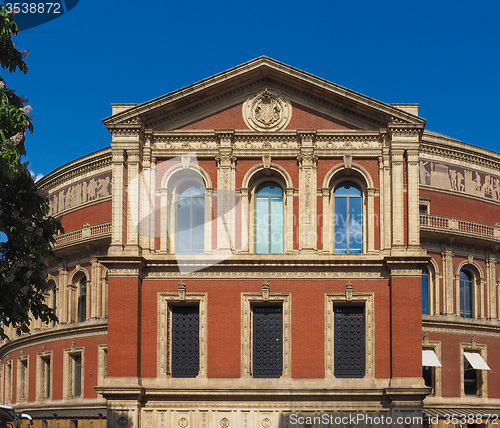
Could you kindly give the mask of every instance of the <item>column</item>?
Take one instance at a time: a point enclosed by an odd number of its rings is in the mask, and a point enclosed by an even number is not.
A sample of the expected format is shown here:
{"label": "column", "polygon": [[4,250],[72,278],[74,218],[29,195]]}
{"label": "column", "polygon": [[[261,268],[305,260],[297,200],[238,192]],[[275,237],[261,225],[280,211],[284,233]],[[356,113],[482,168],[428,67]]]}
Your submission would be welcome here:
{"label": "column", "polygon": [[392,208],[391,193],[392,195],[391,178],[391,170],[390,157],[388,148],[383,148],[384,153],[382,158],[383,166],[383,179],[381,182],[381,217],[381,248],[386,250],[390,249],[392,240]]}
{"label": "column", "polygon": [[67,283],[67,270],[63,268],[59,268],[59,277],[58,284],[59,288],[58,292],[57,311],[57,315],[60,323],[68,323],[67,312],[67,298],[68,294]]}
{"label": "column", "polygon": [[140,159],[141,155],[138,149],[129,149],[127,152],[127,168],[128,174],[127,197],[127,236],[126,249],[127,253],[138,253],[139,249],[139,234],[140,208]]}
{"label": "column", "polygon": [[318,246],[317,242],[318,238],[317,233],[317,175],[317,157],[314,153],[314,140],[316,131],[298,131],[300,142],[300,152],[298,156],[299,174],[299,250],[304,251],[313,251],[317,250]]}
{"label": "column", "polygon": [[404,171],[403,160],[404,150],[400,149],[391,149],[392,185],[391,184],[392,194],[392,247],[400,247],[400,248],[404,246],[404,202],[403,183]]}
{"label": "column", "polygon": [[330,188],[322,188],[321,190],[323,207],[322,232],[322,252],[333,253],[333,219],[332,206],[330,202]]}
{"label": "column", "polygon": [[407,192],[408,226],[408,246],[418,249],[420,246],[420,236],[419,201],[419,153],[418,149],[414,149],[410,150],[407,150],[408,166]]}
{"label": "column", "polygon": [[224,252],[234,250],[235,212],[235,172],[236,158],[232,154],[232,146],[234,134],[234,130],[216,131],[219,141],[219,153],[216,158],[217,164],[217,249]]}
{"label": "column", "polygon": [[124,243],[124,226],[126,209],[125,204],[124,182],[125,174],[125,151],[121,149],[113,149],[112,152],[112,235],[109,253],[119,253],[123,249]]}
{"label": "column", "polygon": [[453,306],[454,297],[453,296],[454,285],[453,262],[453,252],[449,250],[444,250],[441,255],[442,259],[442,274],[443,296],[443,310],[446,315],[453,314],[455,313]]}
{"label": "column", "polygon": [[90,289],[90,293],[87,293],[88,299],[90,299],[90,318],[98,318],[98,309],[99,295],[100,295],[99,291],[100,273],[100,264],[96,258],[91,258],[91,272]]}
{"label": "column", "polygon": [[497,261],[495,257],[491,256],[486,258],[486,276],[487,280],[488,300],[488,308],[487,313],[489,318],[493,319],[497,318],[497,299],[496,272],[496,263]]}

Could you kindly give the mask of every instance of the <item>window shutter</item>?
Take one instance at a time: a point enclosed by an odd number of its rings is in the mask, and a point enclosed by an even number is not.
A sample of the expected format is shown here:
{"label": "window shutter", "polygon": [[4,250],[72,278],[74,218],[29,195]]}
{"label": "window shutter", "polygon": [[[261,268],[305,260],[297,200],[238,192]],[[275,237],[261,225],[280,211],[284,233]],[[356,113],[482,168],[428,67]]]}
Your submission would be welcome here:
{"label": "window shutter", "polygon": [[257,378],[277,378],[281,377],[283,370],[283,312],[281,304],[280,306],[253,306],[253,376]]}
{"label": "window shutter", "polygon": [[199,375],[199,310],[198,306],[172,306],[172,354],[171,363],[172,377],[193,378]]}
{"label": "window shutter", "polygon": [[334,332],[335,349],[334,356],[334,375],[338,378],[361,378],[365,376],[365,318],[364,307],[360,306],[334,306],[335,319],[334,322],[335,327]]}

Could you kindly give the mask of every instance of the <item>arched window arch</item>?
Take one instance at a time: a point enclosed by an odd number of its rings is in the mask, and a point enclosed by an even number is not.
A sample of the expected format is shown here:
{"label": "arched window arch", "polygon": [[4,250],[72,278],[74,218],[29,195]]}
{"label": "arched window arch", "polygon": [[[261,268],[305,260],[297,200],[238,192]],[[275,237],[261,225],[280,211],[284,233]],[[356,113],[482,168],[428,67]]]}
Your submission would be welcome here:
{"label": "arched window arch", "polygon": [[422,273],[422,314],[426,314],[426,315],[430,314],[430,304],[431,300],[430,291],[430,278],[429,269],[425,268]]}
{"label": "arched window arch", "polygon": [[363,201],[361,188],[356,183],[349,181],[339,183],[335,188],[333,193],[334,215],[334,252],[340,254],[355,254],[363,252]]}
{"label": "arched window arch", "polygon": [[176,234],[176,252],[183,253],[202,253],[204,250],[204,233],[205,211],[205,187],[199,180],[189,180],[182,183],[175,188],[176,210]]}
{"label": "arched window arch", "polygon": [[473,310],[473,303],[474,281],[474,275],[469,270],[463,269],[459,273],[460,297],[460,316],[464,318],[473,318],[474,315]]}
{"label": "arched window arch", "polygon": [[277,183],[273,181],[266,181],[258,186],[255,192],[255,215],[254,220],[255,230],[254,234],[255,240],[255,253],[271,253],[275,254],[284,252],[284,195],[283,188]]}
{"label": "arched window arch", "polygon": [[206,172],[196,164],[188,162],[188,167],[180,162],[175,164],[165,172],[161,181],[161,187],[158,193],[160,197],[160,250],[175,253],[202,253],[211,249],[211,237],[212,229],[209,224],[212,219],[212,194],[213,190],[210,178]]}

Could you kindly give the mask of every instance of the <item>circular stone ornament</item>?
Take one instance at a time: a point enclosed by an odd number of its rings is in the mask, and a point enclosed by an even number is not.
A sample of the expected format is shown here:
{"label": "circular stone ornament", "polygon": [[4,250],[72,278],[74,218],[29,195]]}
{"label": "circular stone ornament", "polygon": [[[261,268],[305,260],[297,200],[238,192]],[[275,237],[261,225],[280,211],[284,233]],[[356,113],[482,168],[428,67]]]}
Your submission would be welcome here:
{"label": "circular stone ornament", "polygon": [[242,112],[245,123],[249,128],[258,131],[278,131],[286,128],[290,121],[292,116],[292,108],[290,103],[283,95],[276,91],[267,89],[255,93],[244,102]]}

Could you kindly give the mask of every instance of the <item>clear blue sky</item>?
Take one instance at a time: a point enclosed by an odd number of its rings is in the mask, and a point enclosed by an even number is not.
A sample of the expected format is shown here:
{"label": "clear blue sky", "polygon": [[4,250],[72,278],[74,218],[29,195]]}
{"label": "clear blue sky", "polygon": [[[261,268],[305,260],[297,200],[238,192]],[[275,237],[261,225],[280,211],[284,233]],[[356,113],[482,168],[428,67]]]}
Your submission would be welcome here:
{"label": "clear blue sky", "polygon": [[185,86],[259,56],[266,55],[288,64],[384,102],[420,102],[420,115],[428,120],[427,129],[445,134],[472,144],[500,152],[500,138],[498,134],[500,89],[500,0],[477,2],[466,1],[299,1],[198,1],[178,0],[133,2],[128,0],[102,2],[82,0],[77,6],[65,15],[41,26],[20,32],[16,39],[19,49],[30,49],[28,75],[2,73],[9,85],[30,100],[33,109],[35,133],[27,139],[28,158],[35,173],[44,174],[73,159],[109,145],[110,135],[100,120],[111,113],[110,102],[143,102]]}

